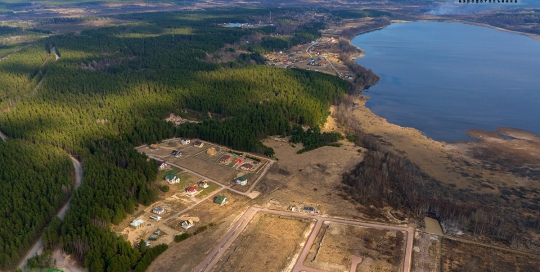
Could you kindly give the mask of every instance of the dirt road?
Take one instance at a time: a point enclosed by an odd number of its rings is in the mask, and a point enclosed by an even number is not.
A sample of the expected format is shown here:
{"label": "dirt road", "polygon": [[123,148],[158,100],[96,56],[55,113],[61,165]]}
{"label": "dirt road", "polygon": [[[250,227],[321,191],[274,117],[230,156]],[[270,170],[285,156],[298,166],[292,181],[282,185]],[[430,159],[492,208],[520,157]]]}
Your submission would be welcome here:
{"label": "dirt road", "polygon": [[212,270],[212,269],[220,259],[221,257],[226,251],[242,232],[254,216],[258,211],[252,207],[246,211],[229,231],[222,239],[218,245],[212,250],[208,256],[208,257],[194,270],[198,272],[202,271],[207,272]]}
{"label": "dirt road", "polygon": [[[17,268],[23,269],[26,265],[28,259],[34,257],[34,256],[43,252],[43,241],[41,236],[40,238],[23,258]],[[82,168],[80,162],[75,159],[74,157],[70,156],[76,173],[75,178],[75,190],[80,187],[83,175]],[[72,197],[68,201],[56,215],[61,219],[63,219],[67,210],[68,210]]]}
{"label": "dirt road", "polygon": [[[195,272],[205,272],[212,271],[213,266],[222,258],[224,254],[247,225],[253,216],[258,212],[270,213],[285,216],[297,217],[318,220],[310,235],[293,269],[293,272],[305,271],[322,272],[316,269],[305,267],[303,263],[324,221],[326,221],[381,229],[401,231],[407,232],[407,241],[406,245],[403,272],[410,272],[414,234],[414,229],[412,228],[361,222],[334,218],[327,218],[323,217],[284,211],[270,210],[266,208],[260,208],[252,206],[247,210],[227,233],[218,245],[212,250],[204,261],[196,268]],[[358,265],[354,261],[352,265]]]}
{"label": "dirt road", "polygon": [[0,138],[5,142],[7,138],[8,137],[4,135],[6,134],[3,134],[0,130]]}
{"label": "dirt road", "polygon": [[538,258],[540,255],[511,249],[488,244],[486,244],[478,242],[460,238],[455,237],[446,235],[443,235],[444,238],[460,242],[472,244],[481,246],[491,248],[498,250],[509,252],[516,254],[525,255],[534,258]]}

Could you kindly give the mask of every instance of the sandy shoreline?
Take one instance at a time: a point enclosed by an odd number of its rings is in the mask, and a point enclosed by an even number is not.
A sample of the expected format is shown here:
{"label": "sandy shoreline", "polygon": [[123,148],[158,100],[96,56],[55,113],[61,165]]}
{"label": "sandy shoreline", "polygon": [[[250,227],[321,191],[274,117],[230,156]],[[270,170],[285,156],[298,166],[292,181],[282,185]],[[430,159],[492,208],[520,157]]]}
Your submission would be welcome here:
{"label": "sandy shoreline", "polygon": [[361,96],[354,101],[359,105],[353,111],[353,115],[360,124],[360,128],[368,134],[372,134],[380,138],[391,146],[395,151],[416,164],[429,175],[439,180],[443,179],[447,182],[452,183],[458,183],[461,179],[461,175],[453,171],[447,171],[447,167],[453,163],[447,158],[462,156],[457,151],[445,149],[445,142],[439,142],[427,137],[420,131],[414,128],[408,127],[404,127],[390,123],[386,119],[374,114],[365,104],[369,98],[365,96]]}

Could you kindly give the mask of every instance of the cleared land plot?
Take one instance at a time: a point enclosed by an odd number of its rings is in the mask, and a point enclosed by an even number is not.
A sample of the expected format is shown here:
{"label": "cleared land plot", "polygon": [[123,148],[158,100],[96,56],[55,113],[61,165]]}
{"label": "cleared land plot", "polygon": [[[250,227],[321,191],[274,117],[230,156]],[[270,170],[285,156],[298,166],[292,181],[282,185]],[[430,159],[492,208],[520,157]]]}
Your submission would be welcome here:
{"label": "cleared land plot", "polygon": [[280,216],[270,214],[258,213],[252,220],[244,231],[232,245],[227,252],[214,268],[215,271],[284,271],[294,259],[295,255],[299,254],[302,247],[300,246],[308,234],[309,227],[312,222],[311,220]]}
{"label": "cleared land plot", "polygon": [[200,193],[195,196],[196,198],[201,199],[207,196],[211,193],[220,188],[220,186],[211,182],[208,182],[208,188],[204,188],[199,187]]}
{"label": "cleared land plot", "polygon": [[416,231],[415,233],[413,253],[412,254],[412,263],[411,272],[437,272],[441,270],[439,270],[440,258],[439,260],[440,252],[440,248],[439,250],[440,242],[439,238],[437,235],[421,231]]}
{"label": "cleared land plot", "polygon": [[352,261],[352,256],[362,257],[362,261],[357,267],[356,271],[402,271],[404,259],[406,234],[400,231],[386,230],[350,225],[332,222],[325,222],[321,228],[309,253],[304,263],[305,266],[315,268],[329,272],[334,271],[338,272],[349,271]]}
{"label": "cleared land plot", "polygon": [[143,153],[161,158],[169,156],[171,152],[173,149],[171,148],[163,147],[162,144],[156,149],[152,149],[148,146],[145,146],[137,148],[138,151]]}
{"label": "cleared land plot", "polygon": [[443,253],[442,256],[442,271],[513,271],[528,272],[539,271],[540,263],[540,259],[534,259],[530,257],[496,249],[486,247],[447,239],[443,239],[442,246]]}
{"label": "cleared land plot", "polygon": [[[234,183],[233,184],[231,187],[232,188],[239,191],[244,192],[246,192],[257,179],[259,175],[254,173],[242,171],[237,173],[237,176],[242,177],[246,177],[247,179],[247,184],[245,185],[241,185]],[[234,181],[234,177],[233,179],[230,181]]]}
{"label": "cleared land plot", "polygon": [[238,171],[230,167],[223,166],[212,163],[201,159],[196,157],[189,157],[184,159],[169,159],[171,162],[183,167],[187,168],[201,175],[208,177],[221,183],[225,185],[230,185],[233,181],[233,179],[238,175]]}
{"label": "cleared land plot", "polygon": [[195,230],[197,226],[209,225],[210,223],[219,224],[228,216],[239,211],[243,212],[248,205],[250,199],[240,195],[227,191],[222,191],[217,195],[222,195],[228,198],[227,204],[221,205],[213,202],[213,198],[204,201],[185,213],[167,223],[168,226],[174,229],[183,230],[180,226],[179,223],[189,217],[199,217],[199,224],[195,224],[195,228],[189,228],[190,231]]}
{"label": "cleared land plot", "polygon": [[[219,159],[225,152],[223,151],[217,151],[217,150],[219,146],[208,143],[207,143],[199,150],[204,152],[196,153],[197,157],[207,161],[209,161],[213,163],[216,163]],[[207,153],[210,152],[211,148],[214,148],[215,152],[212,154]],[[198,149],[200,148],[195,148]]]}

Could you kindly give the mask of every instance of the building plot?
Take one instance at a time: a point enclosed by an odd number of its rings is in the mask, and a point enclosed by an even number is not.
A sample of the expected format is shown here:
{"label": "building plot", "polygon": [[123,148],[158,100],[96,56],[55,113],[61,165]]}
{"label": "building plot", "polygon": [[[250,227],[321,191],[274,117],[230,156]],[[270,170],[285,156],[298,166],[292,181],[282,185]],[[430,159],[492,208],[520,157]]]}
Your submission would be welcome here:
{"label": "building plot", "polygon": [[441,271],[526,271],[528,272],[539,271],[540,261],[539,257],[532,257],[520,252],[512,252],[509,250],[501,250],[491,246],[479,245],[468,242],[466,243],[445,238],[442,239],[442,258],[441,263],[442,267]]}
{"label": "building plot", "polygon": [[[322,217],[314,215],[302,214],[284,211],[272,210],[252,206],[242,215],[206,258],[194,271],[198,272],[221,271],[227,267],[223,262],[224,255],[229,257],[237,251],[240,246],[236,241],[243,233],[246,227],[259,212],[293,220],[316,221],[314,226],[309,228],[309,234],[302,235],[301,244],[302,249],[299,254],[294,253],[284,271],[290,271],[294,272],[309,271],[317,272],[328,271],[398,271],[409,272],[413,240],[413,232],[412,228],[351,221],[343,219]],[[220,263],[220,269],[214,269]],[[282,231],[287,231],[287,228],[281,228]],[[270,254],[268,250],[263,254]]]}
{"label": "building plot", "polygon": [[277,271],[285,271],[294,264],[295,258],[300,252],[302,248],[302,244],[314,224],[314,220],[300,218],[288,217],[270,214],[259,213],[256,214],[242,233],[234,242],[214,268],[213,271]]}
{"label": "building plot", "polygon": [[230,167],[226,167],[200,158],[196,156],[192,156],[184,159],[170,159],[171,162],[178,165],[189,169],[199,174],[210,178],[224,185],[230,185],[233,181],[233,180],[237,175],[239,171],[234,169]]}
{"label": "building plot", "polygon": [[435,272],[440,271],[440,237],[438,235],[422,231],[417,230],[415,233],[414,245],[412,257],[412,263],[411,272]]}
{"label": "building plot", "polygon": [[354,271],[402,271],[405,252],[405,243],[406,233],[402,231],[390,230],[386,230],[326,221],[321,228],[304,262],[304,266],[330,272],[335,271],[349,271],[353,262],[359,263]]}

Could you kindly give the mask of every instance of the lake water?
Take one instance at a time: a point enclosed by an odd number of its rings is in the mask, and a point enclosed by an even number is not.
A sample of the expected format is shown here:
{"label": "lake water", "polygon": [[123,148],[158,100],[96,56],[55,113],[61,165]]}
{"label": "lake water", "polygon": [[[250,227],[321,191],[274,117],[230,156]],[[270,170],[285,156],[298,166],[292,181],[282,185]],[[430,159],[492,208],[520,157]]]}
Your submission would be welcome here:
{"label": "lake water", "polygon": [[380,75],[382,79],[378,84],[363,92],[371,98],[366,104],[374,113],[397,125],[416,128],[432,139],[449,142],[454,141],[471,140],[464,131],[475,128],[493,130],[500,125],[528,130],[540,134],[540,41],[523,35],[495,30],[490,28],[457,23],[429,22],[415,22],[413,23],[395,23],[384,29],[360,35],[353,39],[352,43],[365,51],[365,56],[356,60],[358,63]]}

